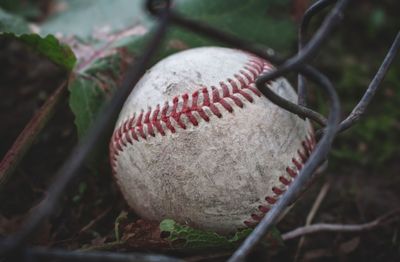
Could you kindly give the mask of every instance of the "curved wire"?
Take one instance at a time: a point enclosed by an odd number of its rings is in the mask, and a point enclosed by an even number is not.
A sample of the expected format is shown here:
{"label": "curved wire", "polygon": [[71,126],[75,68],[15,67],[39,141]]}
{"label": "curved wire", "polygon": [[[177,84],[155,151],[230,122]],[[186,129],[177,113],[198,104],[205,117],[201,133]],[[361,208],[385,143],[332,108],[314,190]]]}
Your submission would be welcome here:
{"label": "curved wire", "polygon": [[[268,72],[262,75],[258,81],[262,81],[266,82],[277,77],[284,73],[293,69],[305,60],[310,57],[315,53],[314,49],[318,48],[326,37],[331,31],[341,16],[342,11],[350,0],[341,0],[329,14],[313,38],[309,42],[301,54],[297,55],[285,62],[282,58],[274,53],[263,50],[248,41],[239,38],[210,26],[184,17],[175,12],[171,11],[171,22],[183,28],[197,33],[207,37],[216,39],[231,46],[250,52],[271,62],[278,65],[283,64],[283,66],[274,71]],[[308,118],[314,121],[320,125],[325,126],[326,120],[321,114],[309,108],[295,104],[279,96],[274,94],[272,90],[261,90],[267,98],[274,102],[281,107],[303,118]],[[289,60],[293,61],[287,68],[285,66]],[[150,11],[153,15],[158,16],[158,12]]]}
{"label": "curved wire", "polygon": [[[340,112],[340,106],[338,98],[332,85],[328,79],[310,66],[297,67],[290,70],[300,71],[322,87],[329,97],[331,102],[331,109],[327,123],[326,132],[316,147],[309,160],[302,170],[296,183],[291,186],[281,199],[256,228],[232,257],[230,261],[241,261],[262,238],[272,225],[275,220],[292,200],[299,190],[312,175],[313,172],[325,158],[328,153],[335,134],[336,128],[339,122]],[[250,45],[245,41],[236,38],[209,26],[184,18],[171,11],[171,21],[175,24],[208,37],[212,37],[224,43],[227,43],[234,47],[251,52],[267,60],[276,59],[276,56],[272,56],[262,50]],[[271,102],[276,102],[280,106],[284,103],[283,107],[292,112],[293,108],[302,108],[292,103],[273,93],[267,91],[267,97],[272,98]],[[331,18],[324,22],[323,26],[324,30],[330,30],[336,19],[336,15],[347,1],[343,0],[339,6],[335,8],[334,14]],[[311,46],[318,47],[327,34],[320,30],[316,38],[310,40]],[[265,79],[263,74],[256,80],[257,86],[260,90],[265,92],[268,88],[264,88]],[[304,60],[299,60],[299,64]],[[312,50],[307,51],[312,53]]]}
{"label": "curved wire", "polygon": [[[176,13],[171,11],[171,22],[185,29],[190,30],[207,37],[213,38],[236,48],[250,52],[271,62],[274,64],[282,64],[283,62],[282,58],[278,55],[259,48],[247,41],[221,31],[217,29],[202,23],[188,19]],[[326,121],[325,117],[309,108],[297,105],[273,93],[273,91],[267,90],[261,90],[267,98],[288,111],[293,113],[303,118],[308,118],[314,121],[320,125],[325,127]]]}
{"label": "curved wire", "polygon": [[279,65],[283,63],[284,59],[278,55],[271,49],[267,48],[261,49],[253,43],[249,41],[244,38],[240,38],[228,33],[222,31],[206,24],[186,18],[179,14],[175,12],[171,11],[171,22],[189,31],[195,32],[206,37],[214,39],[239,49],[245,50],[258,56],[262,57],[267,60],[273,64]]}
{"label": "curved wire", "polygon": [[28,248],[25,252],[25,257],[29,257],[31,262],[33,256],[36,260],[33,261],[54,261],[52,260],[61,261],[88,262],[97,262],[101,261],[106,262],[125,262],[129,261],[152,262],[183,262],[183,260],[163,255],[132,253],[101,252],[97,251],[73,251],[57,249],[49,249],[41,248],[35,247],[37,248]]}
{"label": "curved wire", "polygon": [[[336,0],[320,0],[311,5],[305,12],[301,20],[298,33],[298,53],[302,53],[301,52],[305,44],[305,38],[311,19],[322,10],[327,7],[338,1]],[[298,86],[297,90],[298,94],[298,104],[302,106],[307,106],[307,88],[305,85],[304,77],[300,74],[298,74]]]}
{"label": "curved wire", "polygon": [[269,72],[262,76],[262,81],[266,82],[270,80],[274,79],[290,71],[295,69],[301,64],[313,57],[325,39],[332,31],[335,25],[340,21],[342,16],[342,12],[345,8],[350,0],[339,0],[335,6],[330,12],[324,20],[322,24],[317,31],[313,37],[303,49],[300,53],[291,58],[286,60],[281,67],[273,71]]}
{"label": "curved wire", "polygon": [[[369,85],[363,96],[356,106],[348,116],[340,124],[336,133],[340,133],[348,129],[361,119],[360,118],[364,115],[367,108],[376,93],[376,92],[390,67],[400,48],[400,30],[396,36],[391,46],[384,59],[372,80]],[[317,138],[321,136],[325,131],[325,129],[321,129],[316,132]]]}
{"label": "curved wire", "polygon": [[276,104],[288,111],[297,115],[302,118],[308,118],[314,121],[320,125],[324,127],[326,126],[327,122],[326,118],[322,115],[315,111],[304,106],[298,105],[276,94],[272,89],[267,86],[264,86],[264,81],[257,78],[256,81],[256,85],[261,92],[271,101]]}
{"label": "curved wire", "polygon": [[362,98],[346,119],[341,122],[339,127],[337,131],[338,133],[343,131],[351,127],[356,122],[360,119],[365,112],[367,107],[371,101],[390,67],[394,59],[400,48],[400,30],[396,36],[392,44],[383,61],[374,77],[368,87]]}
{"label": "curved wire", "polygon": [[330,100],[330,111],[327,124],[326,131],[321,139],[316,146],[309,159],[301,170],[297,178],[292,183],[288,189],[261,221],[254,230],[234,253],[228,261],[233,262],[240,261],[244,261],[245,258],[257,244],[261,241],[268,231],[274,224],[277,219],[282,213],[285,208],[292,203],[293,200],[310,180],[313,173],[323,161],[324,161],[330,150],[331,145],[335,136],[337,127],[340,119],[340,106],[339,99],[331,82],[323,75],[316,70],[309,66],[305,66],[299,69],[302,73],[323,88]]}

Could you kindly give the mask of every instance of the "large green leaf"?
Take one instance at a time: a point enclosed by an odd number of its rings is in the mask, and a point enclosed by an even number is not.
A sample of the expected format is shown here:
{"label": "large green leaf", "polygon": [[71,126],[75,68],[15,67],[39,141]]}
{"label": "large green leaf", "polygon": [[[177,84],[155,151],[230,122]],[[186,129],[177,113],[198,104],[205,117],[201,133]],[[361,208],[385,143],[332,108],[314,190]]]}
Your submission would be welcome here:
{"label": "large green leaf", "polygon": [[144,2],[139,0],[115,0],[111,1],[107,0],[86,1],[78,0],[58,0],[56,5],[60,6],[60,11],[54,14],[41,25],[41,34],[60,34],[64,36],[72,36],[82,38],[84,41],[97,40],[101,41],[103,37],[109,36],[116,32],[123,31],[136,26],[146,26],[151,23],[147,16],[143,11],[143,6]]}
{"label": "large green leaf", "polygon": [[[244,2],[239,0],[221,0],[217,1],[211,0],[175,0],[173,8],[181,14],[190,18],[207,24],[243,39],[256,44],[274,49],[278,51],[282,54],[288,54],[295,43],[295,25],[289,18],[288,0],[280,1],[249,0]],[[177,27],[172,27],[169,31],[164,44],[153,62],[183,49],[202,46],[222,45],[220,42]],[[139,53],[141,49],[145,47],[149,37],[149,33],[143,37],[139,38],[124,39],[119,46],[127,47],[130,52],[134,54]],[[277,15],[273,13],[277,9],[281,10],[284,15]]]}
{"label": "large green leaf", "polygon": [[[274,14],[274,10],[279,9],[284,12],[281,7],[285,5],[286,0],[276,3],[276,1],[252,0],[243,1],[239,0],[230,0],[216,1],[210,0],[194,1],[178,0],[176,9],[181,13],[189,17],[208,24],[226,32],[228,32],[246,40],[267,46],[285,53],[294,44],[295,28],[293,23],[289,18],[289,8],[286,8],[286,16],[278,16]],[[196,35],[181,30],[180,33],[176,32],[177,35],[183,37],[188,41]],[[287,3],[285,7],[290,7]],[[208,44],[209,40],[204,41]],[[210,42],[216,43],[214,40]]]}
{"label": "large green leaf", "polygon": [[78,133],[78,137],[83,137],[93,121],[95,119],[100,108],[104,103],[104,101],[108,98],[112,91],[116,89],[118,83],[118,79],[121,79],[119,66],[122,64],[120,55],[114,55],[94,61],[90,68],[89,68],[83,72],[75,72],[75,78],[71,79],[69,86],[70,95],[69,100],[70,107],[75,116],[75,122]]}
{"label": "large green leaf", "polygon": [[74,54],[70,48],[66,45],[59,42],[57,38],[52,35],[48,35],[44,37],[34,33],[31,33],[27,24],[22,18],[9,14],[4,11],[0,9],[0,36],[14,38],[25,43],[31,47],[32,49],[48,58],[48,59],[61,66],[71,71],[75,64],[76,60]]}
{"label": "large green leaf", "polygon": [[[83,137],[97,116],[99,110],[108,96],[107,89],[115,89],[115,82],[106,82],[98,71],[97,74],[92,75],[88,74],[75,74],[74,78],[70,79],[69,89],[70,95],[69,103],[70,107],[73,112],[80,112],[75,118],[75,125],[77,128],[78,137]],[[101,165],[100,163],[105,163],[105,160],[108,155],[108,140],[103,140],[97,144],[91,155],[88,158],[86,163],[88,168],[95,173],[96,173]]]}
{"label": "large green leaf", "polygon": [[70,106],[73,112],[80,112],[79,117],[75,117],[75,123],[77,127],[78,135],[82,136],[91,124],[93,121],[98,111],[102,104],[104,97],[104,93],[101,89],[98,83],[91,78],[86,78],[86,77],[77,75],[75,79],[72,80],[69,86],[70,94]]}
{"label": "large green leaf", "polygon": [[4,34],[11,36],[27,44],[39,53],[43,55],[53,62],[63,67],[68,70],[72,70],[75,64],[76,60],[75,56],[71,49],[66,45],[59,42],[59,40],[52,35],[48,35],[43,37],[37,34],[28,34],[16,35],[8,33]]}

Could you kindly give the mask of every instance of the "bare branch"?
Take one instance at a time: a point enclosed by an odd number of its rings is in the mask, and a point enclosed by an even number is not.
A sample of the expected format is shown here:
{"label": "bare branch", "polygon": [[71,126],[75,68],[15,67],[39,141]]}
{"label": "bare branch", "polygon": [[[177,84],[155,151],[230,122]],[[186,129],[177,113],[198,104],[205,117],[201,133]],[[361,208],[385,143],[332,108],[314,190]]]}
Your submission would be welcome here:
{"label": "bare branch", "polygon": [[301,227],[294,230],[286,233],[282,235],[282,239],[285,241],[293,239],[301,236],[323,232],[345,232],[350,233],[361,232],[371,230],[383,225],[394,221],[399,219],[400,209],[397,209],[378,218],[370,222],[362,224],[345,225],[343,224],[327,224],[325,223],[315,224],[308,226]]}
{"label": "bare branch", "polygon": [[13,172],[23,158],[34,142],[41,131],[45,126],[48,122],[54,113],[57,107],[61,103],[62,99],[66,94],[67,86],[66,81],[63,81],[60,85],[50,96],[35,115],[31,119],[16,139],[13,144],[4,157],[0,163],[0,192],[7,182],[13,173]]}
{"label": "bare branch", "polygon": [[[312,207],[307,216],[305,226],[309,226],[314,218],[322,202],[325,198],[331,186],[331,180],[327,180],[321,188],[319,193],[312,206]],[[298,258],[305,240],[305,236],[302,236],[302,237],[298,243],[295,257],[294,261],[298,261]]]}

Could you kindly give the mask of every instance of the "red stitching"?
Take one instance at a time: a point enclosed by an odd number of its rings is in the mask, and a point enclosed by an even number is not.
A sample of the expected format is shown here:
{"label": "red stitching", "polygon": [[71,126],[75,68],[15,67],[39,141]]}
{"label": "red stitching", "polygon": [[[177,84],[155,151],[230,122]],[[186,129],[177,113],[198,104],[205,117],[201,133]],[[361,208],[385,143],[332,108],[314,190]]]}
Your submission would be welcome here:
{"label": "red stitching", "polygon": [[[221,118],[223,114],[220,109],[221,107],[230,113],[234,112],[234,105],[242,109],[246,101],[253,103],[254,99],[253,95],[261,97],[261,92],[256,88],[254,82],[256,77],[262,72],[271,67],[267,62],[254,56],[250,55],[249,60],[239,72],[233,76],[234,80],[228,77],[227,81],[219,83],[220,87],[219,89],[213,86],[211,88],[203,87],[195,91],[191,95],[186,93],[173,98],[172,102],[165,102],[164,107],[157,104],[153,111],[150,107],[147,111],[141,110],[138,115],[135,114],[123,122],[115,131],[110,143],[110,156],[113,166],[116,157],[127,143],[132,144],[142,139],[146,139],[150,136],[154,137],[158,134],[165,137],[167,130],[175,134],[176,128],[187,129],[187,123],[197,127],[202,120],[209,122],[210,118],[209,114],[213,114],[219,118]],[[202,103],[199,103],[199,96],[202,96]],[[187,122],[182,118],[188,118]],[[219,108],[218,104],[222,106]],[[205,110],[207,107],[209,111]]]}
{"label": "red stitching", "polygon": [[[162,109],[158,103],[153,111],[150,107],[146,112],[143,109],[137,117],[134,115],[126,120],[115,130],[110,146],[114,149],[109,152],[116,154],[128,143],[132,144],[134,140],[139,141],[139,137],[146,140],[150,136],[154,136],[158,133],[165,137],[167,129],[173,133],[176,133],[176,127],[186,129],[188,123],[185,123],[182,117],[185,116],[193,126],[197,126],[202,118],[207,122],[211,119],[204,109],[209,108],[212,114],[220,118],[223,114],[216,104],[219,104],[231,114],[234,110],[234,105],[242,109],[245,101],[237,97],[239,95],[249,102],[255,102],[251,93],[257,96],[261,96],[261,93],[254,86],[254,82],[257,75],[260,74],[267,64],[264,60],[252,57],[244,68],[239,73],[234,75],[237,81],[228,78],[226,82],[221,81],[219,89],[214,86],[211,87],[211,94],[209,89],[205,87],[195,91],[191,95],[186,93],[180,96],[174,97],[171,104],[166,102]],[[201,93],[203,99],[202,104],[198,102]],[[173,126],[172,120],[178,126]],[[188,104],[191,97],[191,105]],[[220,89],[223,93],[221,98]],[[234,102],[231,105],[230,101]],[[250,94],[247,90],[251,91]]]}
{"label": "red stitching", "polygon": [[297,151],[297,152],[300,157],[302,164],[304,164],[306,162],[307,158],[306,154],[302,153],[300,149]]}
{"label": "red stitching", "polygon": [[301,170],[303,165],[298,162],[295,158],[292,158],[292,162],[296,167],[298,170]]}
{"label": "red stitching", "polygon": [[285,191],[277,187],[273,187],[272,190],[275,194],[276,195],[278,196],[283,194],[284,192]]}
{"label": "red stitching", "polygon": [[261,205],[259,206],[258,207],[259,211],[261,211],[262,213],[266,213],[271,209],[265,206]]}
{"label": "red stitching", "polygon": [[299,159],[292,158],[293,167],[286,167],[286,172],[289,177],[281,176],[278,179],[281,186],[272,188],[273,195],[267,196],[265,198],[266,203],[259,206],[257,210],[261,213],[255,213],[251,214],[249,219],[242,222],[248,227],[254,227],[269,211],[279,198],[285,192],[287,187],[289,187],[293,179],[295,179],[305,163],[309,157],[314,147],[316,142],[312,133],[311,135],[305,137],[301,144],[305,152],[301,152],[301,148],[297,151]]}
{"label": "red stitching", "polygon": [[252,214],[251,213],[251,217],[254,221],[258,222],[264,217],[262,215]]}
{"label": "red stitching", "polygon": [[276,199],[272,197],[268,196],[264,199],[268,202],[267,203],[271,204],[275,204],[277,200],[278,199]]}
{"label": "red stitching", "polygon": [[297,172],[291,168],[290,167],[286,167],[286,172],[293,178],[295,178],[297,176]]}
{"label": "red stitching", "polygon": [[[147,140],[149,136],[155,137],[158,134],[165,137],[167,130],[172,133],[176,133],[176,128],[186,129],[188,124],[198,126],[202,120],[209,122],[210,118],[209,114],[213,114],[219,118],[223,115],[217,104],[230,113],[234,112],[234,106],[242,108],[246,102],[254,103],[254,95],[260,97],[262,94],[256,87],[254,82],[257,76],[263,72],[268,71],[273,67],[270,64],[263,60],[250,55],[250,59],[238,73],[233,75],[233,79],[229,78],[224,82],[219,83],[219,89],[213,86],[210,89],[206,87],[202,87],[191,94],[186,93],[173,98],[172,103],[165,102],[164,106],[157,105],[153,111],[150,107],[145,113],[142,109],[136,119],[136,114],[126,120],[116,129],[110,142],[110,158],[113,174],[115,172],[117,157],[124,147],[129,143],[139,142],[139,138]],[[249,219],[243,222],[246,226],[251,227],[256,225],[269,211],[297,175],[309,157],[316,143],[314,136],[311,134],[301,142],[302,148],[297,151],[299,159],[293,157],[292,162],[295,167],[286,167],[287,177],[281,175],[278,179],[280,187],[272,187],[273,195],[267,196],[265,198],[266,203],[258,206],[259,213],[255,213],[251,214]],[[202,98],[202,103],[198,103],[200,95]],[[188,122],[184,122],[183,117],[187,118]],[[209,111],[205,110],[207,107]]]}
{"label": "red stitching", "polygon": [[291,182],[292,181],[283,176],[281,176],[280,175],[279,180],[282,184],[286,186],[290,185]]}
{"label": "red stitching", "polygon": [[247,74],[249,73],[243,70],[238,71],[241,73],[239,74],[241,74],[246,78],[248,82],[251,82],[252,80],[252,76],[251,78],[250,74]]}

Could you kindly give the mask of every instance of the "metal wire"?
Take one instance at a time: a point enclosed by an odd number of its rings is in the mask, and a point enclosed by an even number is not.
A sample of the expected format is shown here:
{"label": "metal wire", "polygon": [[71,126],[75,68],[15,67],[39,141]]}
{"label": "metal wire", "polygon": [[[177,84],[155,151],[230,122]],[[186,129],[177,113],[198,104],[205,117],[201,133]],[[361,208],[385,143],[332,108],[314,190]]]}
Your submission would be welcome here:
{"label": "metal wire", "polygon": [[[0,256],[20,261],[27,259],[66,261],[108,261],[112,262],[121,261],[179,261],[174,258],[147,254],[99,252],[75,252],[59,250],[26,247],[26,243],[54,209],[63,193],[72,179],[78,175],[84,161],[96,144],[101,138],[110,136],[113,124],[126,98],[145,71],[146,66],[151,58],[155,53],[165,35],[166,29],[172,24],[218,41],[229,46],[248,51],[263,58],[279,66],[276,70],[260,75],[256,81],[257,88],[270,100],[281,107],[303,118],[308,118],[325,127],[319,132],[322,136],[313,152],[301,171],[297,179],[293,181],[291,186],[262,220],[252,233],[235,252],[229,261],[243,261],[246,257],[268,231],[279,216],[309,181],[317,167],[325,160],[330,150],[332,142],[338,132],[342,131],[354,125],[365,111],[391,64],[400,47],[400,31],[397,35],[386,57],[363,97],[350,115],[339,126],[340,106],[339,99],[331,82],[319,71],[306,63],[315,55],[324,41],[331,33],[333,28],[340,20],[349,0],[324,0],[316,1],[306,12],[302,20],[299,32],[298,54],[288,59],[282,59],[279,55],[257,47],[252,43],[221,31],[208,25],[187,18],[169,9],[171,1],[147,0],[146,7],[151,14],[158,18],[158,25],[141,58],[137,60],[128,70],[120,87],[115,93],[108,105],[104,107],[87,135],[75,149],[57,173],[55,181],[48,190],[47,196],[36,211],[27,221],[28,221],[15,235],[9,236],[0,240]],[[297,104],[292,103],[279,96],[268,88],[268,82],[290,72],[298,73],[298,85],[299,99]],[[307,89],[304,81],[304,77],[313,82],[326,94],[330,109],[328,119],[307,107]],[[304,40],[310,20],[323,9],[336,2],[335,6],[331,10],[320,27],[306,45]]]}
{"label": "metal wire", "polygon": [[[301,20],[299,29],[298,34],[298,50],[299,54],[303,49],[305,44],[305,39],[310,22],[313,17],[318,14],[322,10],[332,4],[338,0],[323,0],[316,2],[311,6],[306,11],[304,15]],[[307,88],[305,84],[304,78],[300,73],[298,76],[298,104],[302,106],[307,106]]]}
{"label": "metal wire", "polygon": [[59,202],[60,197],[74,177],[78,175],[85,162],[86,157],[91,153],[91,151],[103,137],[110,137],[112,132],[112,126],[119,113],[126,98],[145,71],[146,65],[153,55],[154,55],[162,40],[169,22],[169,14],[168,9],[165,9],[152,39],[149,42],[140,59],[128,70],[120,88],[115,93],[108,105],[104,107],[98,115],[99,116],[82,141],[73,151],[57,173],[55,180],[49,189],[45,198],[35,212],[28,218],[26,223],[16,234],[1,240],[0,245],[0,256],[20,256],[19,251],[26,242],[36,231],[45,220],[51,213]]}
{"label": "metal wire", "polygon": [[297,197],[301,190],[310,180],[313,173],[325,159],[329,152],[332,143],[336,133],[337,126],[339,122],[340,112],[340,106],[339,99],[335,91],[333,86],[326,77],[311,67],[303,67],[301,73],[321,86],[326,93],[330,101],[330,110],[329,117],[327,122],[326,131],[314,150],[309,159],[301,170],[297,178],[292,183],[288,190],[283,195],[257,226],[252,233],[236,251],[228,261],[243,261],[250,252],[262,239],[274,224],[276,220],[282,213],[293,201]]}
{"label": "metal wire", "polygon": [[342,121],[337,132],[341,132],[349,128],[354,125],[356,121],[358,121],[365,112],[368,106],[371,101],[384,78],[394,59],[400,47],[400,30],[396,36],[393,43],[380,67],[372,80],[363,96],[351,113],[346,119]]}
{"label": "metal wire", "polygon": [[90,262],[108,261],[109,262],[128,262],[132,261],[151,262],[180,262],[184,260],[162,255],[149,254],[133,253],[121,253],[101,252],[95,251],[91,252],[77,251],[68,251],[57,249],[51,249],[39,248],[35,248],[27,248],[24,253],[24,257],[35,257],[39,262],[48,261],[54,261],[55,258],[57,262],[58,261]]}

